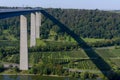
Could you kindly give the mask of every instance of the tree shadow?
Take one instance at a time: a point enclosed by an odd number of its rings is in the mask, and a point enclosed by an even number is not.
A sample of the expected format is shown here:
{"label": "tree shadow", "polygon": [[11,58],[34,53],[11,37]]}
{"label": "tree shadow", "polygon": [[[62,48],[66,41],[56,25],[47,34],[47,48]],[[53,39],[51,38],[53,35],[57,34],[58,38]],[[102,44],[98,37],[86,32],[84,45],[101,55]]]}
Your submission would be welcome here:
{"label": "tree shadow", "polygon": [[[111,79],[111,76],[107,74],[110,73],[106,71],[110,71],[115,74],[115,73],[116,72],[112,71],[112,67],[103,59],[101,59],[103,58],[96,53],[93,49],[91,49],[93,48],[88,45],[87,44],[84,40],[83,40],[76,34],[72,31],[66,26],[59,21],[47,12],[43,10],[41,10],[41,13],[45,16],[51,20],[60,27],[63,31],[67,33],[76,40],[76,41],[79,45],[85,52],[91,60],[97,67],[104,75],[105,76],[109,79],[109,80],[113,80],[113,78]],[[95,57],[96,57],[96,59],[91,59]],[[114,79],[115,80],[119,80],[119,77],[118,79]]]}

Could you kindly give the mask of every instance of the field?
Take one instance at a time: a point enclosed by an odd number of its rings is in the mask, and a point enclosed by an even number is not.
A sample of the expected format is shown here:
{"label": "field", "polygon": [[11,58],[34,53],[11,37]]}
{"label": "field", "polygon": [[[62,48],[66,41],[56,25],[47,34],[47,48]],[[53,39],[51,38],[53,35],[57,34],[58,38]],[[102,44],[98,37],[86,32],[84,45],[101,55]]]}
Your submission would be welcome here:
{"label": "field", "polygon": [[[49,63],[58,64],[56,63],[62,64],[65,68],[69,68],[83,70],[99,70],[99,69],[94,63],[96,60],[98,64],[97,65],[102,66],[104,66],[100,69],[105,70],[110,70],[106,65],[106,64],[101,62],[101,58],[100,60],[97,56],[94,56],[91,58],[87,56],[83,49],[79,49],[81,50],[68,51],[64,51],[52,52],[36,52],[30,53],[29,57],[30,61],[30,64],[37,63],[41,61],[48,63],[49,61]],[[104,59],[106,63],[107,61],[107,63],[111,68],[112,69],[120,68],[120,62],[119,64],[120,58],[120,53],[119,55],[120,49],[95,49],[95,51],[97,54],[98,55],[101,57],[102,57],[103,61]],[[90,54],[92,55],[91,52]],[[33,58],[35,57],[35,59]],[[33,56],[34,54],[34,57]]]}
{"label": "field", "polygon": [[13,41],[9,40],[0,40],[0,47],[13,47],[18,46],[19,47],[20,42],[17,40]]}
{"label": "field", "polygon": [[[85,49],[79,48],[75,49],[73,48],[67,51],[64,50],[60,51],[37,51],[29,52],[29,63],[30,65],[34,65],[38,63],[43,63],[48,64],[46,63],[56,64],[60,64],[66,69],[70,69],[85,70],[93,70],[95,72],[100,70],[107,71],[112,69],[116,69],[115,70],[120,68],[120,53],[120,49],[115,49],[114,46],[112,48],[110,47],[94,48],[93,51],[92,51],[88,49],[84,50]],[[47,46],[51,47],[51,45],[57,46],[57,45],[64,47],[66,45],[71,45],[72,43],[72,46],[77,44],[75,42],[61,41],[52,41],[44,40],[37,39],[37,46]],[[0,43],[1,47],[14,47],[19,45],[19,41],[9,41],[1,40]],[[17,55],[18,53],[17,54],[13,54],[5,57],[3,60],[4,61],[15,62],[19,63],[19,55]],[[89,39],[85,38],[86,42],[92,42],[101,41],[105,39]],[[92,53],[94,51],[97,54]],[[88,52],[90,52],[86,54],[86,51]],[[88,54],[90,55],[88,56],[87,54]],[[14,57],[18,56],[17,57],[17,58]],[[102,62],[106,61],[105,62],[105,63]]]}
{"label": "field", "polygon": [[86,42],[95,42],[100,41],[104,41],[106,39],[102,39],[90,38],[81,38]]}

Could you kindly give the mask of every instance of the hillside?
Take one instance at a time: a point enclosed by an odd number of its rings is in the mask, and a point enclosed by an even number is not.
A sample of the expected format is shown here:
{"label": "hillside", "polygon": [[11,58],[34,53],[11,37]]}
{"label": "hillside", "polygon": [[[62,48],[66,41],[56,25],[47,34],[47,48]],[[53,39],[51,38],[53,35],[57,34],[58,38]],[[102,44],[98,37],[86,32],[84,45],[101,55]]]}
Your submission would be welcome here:
{"label": "hillside", "polygon": [[[86,10],[70,9],[47,9],[48,12],[59,20],[66,25],[77,34],[82,37],[95,38],[108,38],[106,39],[110,38],[110,39],[115,37],[119,37],[120,36],[119,32],[120,34],[120,14],[115,13],[106,11],[94,10]],[[46,21],[42,24],[47,23],[49,24],[47,27],[47,24],[45,26],[48,28],[50,28],[50,22],[46,19],[44,20]],[[53,25],[52,29],[54,29],[54,31],[58,31],[58,34],[60,30],[58,30],[56,29],[54,24],[51,23],[52,27]]]}
{"label": "hillside", "polygon": [[[120,37],[119,39],[120,33],[120,14],[115,12],[102,11],[98,10],[88,10],[68,9],[45,9],[45,12],[46,11],[57,19],[62,23],[67,26],[70,30],[66,28],[63,30],[67,30],[72,33],[73,30],[75,34],[72,37],[66,33],[67,32],[61,30],[57,25],[44,16],[42,14],[42,25],[40,31],[41,32],[40,39],[37,39],[36,42],[37,45],[34,47],[29,47],[30,43],[29,36],[30,38],[30,15],[26,15],[28,18],[28,43],[29,61],[30,69],[27,71],[23,72],[19,70],[19,67],[12,67],[12,65],[9,66],[9,69],[5,69],[3,65],[6,63],[15,63],[19,64],[19,54],[20,47],[19,43],[20,43],[19,39],[20,31],[20,24],[19,17],[15,17],[7,19],[0,20],[0,69],[0,73],[7,74],[9,74],[14,73],[12,74],[20,73],[45,75],[60,76],[67,76],[80,78],[81,77],[86,76],[86,78],[90,78],[91,80],[96,79],[99,77],[104,80],[108,80],[104,78],[108,78],[110,80],[115,80],[119,79],[120,73],[120,63],[119,65],[120,57],[120,53],[119,55],[120,47]],[[62,25],[63,26],[62,28],[66,27]],[[76,34],[78,35],[76,38]],[[81,44],[77,43],[81,42]]]}
{"label": "hillside", "polygon": [[[72,30],[78,35],[81,37],[94,38],[101,38],[108,39],[115,38],[120,36],[120,14],[112,12],[96,10],[87,10],[69,9],[44,9],[57,19],[68,27]],[[6,35],[8,34],[12,35],[18,39],[19,39],[19,17],[15,17],[8,19],[0,20],[0,39],[5,39],[7,38],[2,35]],[[46,19],[43,15],[42,21],[41,34],[41,38],[48,38],[52,35],[56,35],[57,33],[57,37],[60,37],[62,35],[66,36],[67,34],[61,30],[60,29],[57,25],[52,22],[47,18]],[[28,33],[30,32],[30,27],[28,27]],[[28,26],[30,25],[30,22],[28,22]],[[29,15],[28,16],[29,18]],[[7,31],[4,31],[5,30]]]}

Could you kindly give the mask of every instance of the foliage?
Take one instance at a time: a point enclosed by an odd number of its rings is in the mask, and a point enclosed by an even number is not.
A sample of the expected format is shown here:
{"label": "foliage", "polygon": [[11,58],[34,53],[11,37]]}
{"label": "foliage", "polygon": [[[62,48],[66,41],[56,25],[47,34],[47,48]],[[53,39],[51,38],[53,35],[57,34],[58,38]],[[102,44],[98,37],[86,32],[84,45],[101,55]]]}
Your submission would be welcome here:
{"label": "foliage", "polygon": [[44,74],[48,75],[52,74],[56,75],[54,74],[62,75],[63,73],[63,69],[62,65],[53,65],[49,63],[47,64],[42,64],[40,63],[34,66],[30,69],[30,73],[35,74]]}
{"label": "foliage", "polygon": [[[120,18],[120,14],[112,12],[97,10],[93,10],[75,9],[54,9],[48,8],[50,9],[44,9],[48,12],[53,16],[59,20],[61,22],[67,26],[78,35],[81,37],[88,38],[101,38],[110,39],[115,38],[120,36]],[[19,17],[14,17],[12,18],[11,18],[0,20],[0,39],[7,40],[19,40],[20,30],[20,22]],[[54,38],[54,40],[58,40],[63,38],[64,37],[65,39],[66,34],[65,32],[61,30],[58,26],[48,19],[46,17],[42,16],[42,20],[41,33],[40,32],[41,38],[46,39],[50,38],[52,35]],[[28,18],[28,35],[30,34],[30,21]],[[31,17],[28,15],[27,15],[27,18]],[[13,37],[8,37],[11,36]]]}
{"label": "foliage", "polygon": [[4,71],[4,67],[2,63],[0,63],[0,72],[3,72]]}
{"label": "foliage", "polygon": [[[110,39],[114,37],[118,37],[120,36],[119,32],[120,30],[119,26],[120,20],[120,15],[116,13],[106,11],[96,10],[88,10],[72,9],[54,9],[48,8],[50,9],[46,9],[50,14],[56,18],[61,22],[67,26],[72,30],[78,35],[82,37],[95,38],[105,38]],[[45,20],[44,22],[48,24],[44,24],[47,26],[43,26],[41,27],[45,27],[50,30],[51,30],[51,27],[53,31],[57,32],[58,35],[65,34],[61,29],[54,28],[52,27],[57,25],[53,23],[51,23],[46,17]],[[49,31],[48,32],[49,34]]]}

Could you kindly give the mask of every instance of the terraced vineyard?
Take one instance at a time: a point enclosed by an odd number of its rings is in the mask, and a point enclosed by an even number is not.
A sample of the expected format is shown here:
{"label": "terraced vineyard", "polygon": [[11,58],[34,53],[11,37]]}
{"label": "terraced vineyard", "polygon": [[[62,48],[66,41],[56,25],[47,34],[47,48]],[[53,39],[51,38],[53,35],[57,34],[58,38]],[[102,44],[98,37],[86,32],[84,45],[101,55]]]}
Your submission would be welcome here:
{"label": "terraced vineyard", "polygon": [[[99,70],[97,66],[96,68],[96,64],[92,63],[96,61],[98,64],[98,66],[104,66],[100,69],[105,70],[111,70],[105,65],[107,64],[102,63],[101,60],[101,59],[100,59],[96,56],[91,57],[93,58],[89,58],[86,54],[83,49],[79,49],[81,50],[68,51],[64,51],[52,52],[38,52],[36,53],[34,52],[28,56],[31,56],[29,57],[31,65],[33,62],[34,64],[34,60],[36,63],[42,61],[47,63],[50,62],[48,63],[58,64],[58,63],[63,65],[66,68],[71,68],[83,70],[89,69],[90,70]],[[120,49],[94,49],[97,54],[102,57],[102,60],[103,60],[109,64],[111,66],[109,67],[116,68],[120,68],[120,53],[119,55]],[[36,56],[34,56],[35,57],[39,59],[33,59],[33,58],[33,54],[36,54]],[[90,54],[92,55],[91,51]]]}
{"label": "terraced vineyard", "polygon": [[[87,70],[95,70],[95,71],[99,70],[98,66],[104,66],[100,69],[104,71],[109,70],[113,68],[114,69],[119,69],[120,67],[120,49],[110,48],[105,47],[107,48],[105,48],[96,48],[92,49],[94,50],[96,54],[93,54],[91,50],[87,49],[85,50],[88,52],[86,55],[86,53],[83,49],[79,48],[75,49],[74,48],[64,51],[66,50],[58,51],[60,50],[56,51],[57,50],[53,51],[37,51],[29,52],[29,61],[30,65],[33,65],[41,62],[47,64],[47,63],[56,64],[60,64],[65,68],[70,69]],[[63,47],[65,47],[65,45],[70,45],[70,43],[66,43],[64,42],[60,44],[60,42],[53,43],[53,41],[51,45],[51,42],[45,42],[45,40],[43,45],[43,41],[39,42],[42,46],[54,45],[55,47],[57,46],[58,47],[57,45],[62,45],[62,46]],[[6,41],[1,41],[1,45],[5,44],[4,45],[4,46],[11,47],[11,46],[13,47],[19,44],[19,41],[14,41],[10,42]],[[7,57],[2,60],[4,61],[9,61],[14,60],[13,56],[16,54],[12,54],[14,55],[8,56]],[[107,64],[111,67],[105,66],[107,65],[102,62],[103,60],[108,63]],[[19,63],[19,58],[18,59],[14,59],[16,60],[11,62],[15,62]],[[88,54],[90,55],[88,56],[87,54]],[[16,56],[19,57],[19,55]],[[55,45],[53,44],[57,44]],[[73,44],[72,46],[74,46]],[[60,48],[61,46],[59,46]],[[8,43],[10,44],[7,44]],[[64,49],[66,48],[63,48]],[[92,57],[89,57],[90,56]]]}
{"label": "terraced vineyard", "polygon": [[13,41],[9,40],[0,40],[0,48],[3,47],[8,47],[19,46],[19,43],[21,43],[17,40]]}

